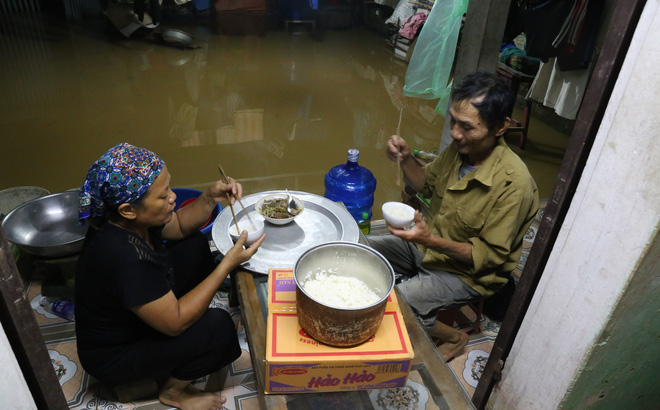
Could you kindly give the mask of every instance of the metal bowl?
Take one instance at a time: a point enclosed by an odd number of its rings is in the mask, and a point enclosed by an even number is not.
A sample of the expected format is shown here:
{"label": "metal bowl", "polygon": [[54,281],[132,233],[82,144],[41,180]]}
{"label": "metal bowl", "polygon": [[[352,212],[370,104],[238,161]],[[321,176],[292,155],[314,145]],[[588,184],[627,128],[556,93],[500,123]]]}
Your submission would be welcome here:
{"label": "metal bowl", "polygon": [[[375,334],[382,321],[388,297],[393,289],[395,282],[394,272],[388,261],[378,252],[364,245],[347,242],[330,242],[311,248],[303,253],[294,266],[294,278],[296,285],[296,301],[298,320],[305,332],[320,342],[334,346],[351,346],[364,342]],[[355,308],[347,308],[331,306],[315,299],[304,290],[304,283],[321,271],[331,269],[335,275],[358,278],[380,297],[378,301],[366,306]]]}
{"label": "metal bowl", "polygon": [[53,194],[31,200],[19,206],[9,213],[2,222],[2,226],[8,241],[12,242],[22,250],[32,255],[45,258],[58,258],[74,255],[80,252],[86,232],[89,225],[78,220],[78,191],[67,191],[59,193]]}
{"label": "metal bowl", "polygon": [[195,48],[194,42],[194,38],[189,34],[181,30],[175,29],[164,29],[160,35],[165,42],[172,45],[182,47],[191,48]]}

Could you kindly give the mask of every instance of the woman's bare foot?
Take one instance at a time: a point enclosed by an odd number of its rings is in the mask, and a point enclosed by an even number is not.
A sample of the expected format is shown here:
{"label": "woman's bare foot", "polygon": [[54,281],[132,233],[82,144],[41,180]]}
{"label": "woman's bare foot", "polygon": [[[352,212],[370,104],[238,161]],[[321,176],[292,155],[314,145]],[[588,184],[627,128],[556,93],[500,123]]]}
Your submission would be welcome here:
{"label": "woman's bare foot", "polygon": [[170,378],[162,386],[159,393],[159,399],[161,403],[178,408],[182,410],[217,410],[223,408],[226,398],[217,394],[208,392],[204,392],[191,385],[191,381],[186,381]]}
{"label": "woman's bare foot", "polygon": [[438,345],[438,350],[441,354],[446,362],[450,361],[460,353],[467,344],[469,339],[468,335],[466,333],[460,332],[460,335],[458,335],[458,340],[455,342],[446,342]]}

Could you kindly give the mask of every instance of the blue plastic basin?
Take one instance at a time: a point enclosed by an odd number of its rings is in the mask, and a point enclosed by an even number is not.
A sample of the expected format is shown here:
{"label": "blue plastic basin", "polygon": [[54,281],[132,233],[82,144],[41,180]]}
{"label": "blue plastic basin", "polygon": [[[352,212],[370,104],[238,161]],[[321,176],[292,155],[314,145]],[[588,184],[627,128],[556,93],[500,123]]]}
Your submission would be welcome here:
{"label": "blue plastic basin", "polygon": [[[172,190],[177,196],[176,202],[175,211],[181,207],[189,204],[198,198],[202,193],[202,191],[194,189],[184,188],[173,188]],[[205,235],[209,233],[212,229],[213,223],[221,210],[222,210],[222,206],[219,202],[216,207],[211,214],[208,221],[204,224],[200,230]]]}

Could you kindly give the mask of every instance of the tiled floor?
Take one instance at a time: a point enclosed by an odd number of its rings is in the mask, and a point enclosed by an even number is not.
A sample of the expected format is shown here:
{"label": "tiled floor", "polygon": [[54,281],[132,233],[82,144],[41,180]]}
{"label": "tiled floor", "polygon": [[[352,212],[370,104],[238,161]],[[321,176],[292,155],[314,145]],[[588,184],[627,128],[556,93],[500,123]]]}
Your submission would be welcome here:
{"label": "tiled floor", "polygon": [[[110,388],[100,385],[82,369],[77,355],[74,324],[48,312],[39,304],[41,297],[41,281],[37,279],[32,281],[28,290],[28,295],[47,347],[49,354],[70,408],[75,409],[167,409],[157,399],[154,388],[148,385],[143,386],[135,385],[134,391],[147,393],[147,397],[124,403],[119,402]],[[232,364],[229,368],[196,381],[194,385],[205,390],[218,391],[227,398],[225,409],[258,409],[255,379],[244,329],[238,334],[243,352],[242,356]],[[240,316],[240,311],[228,307],[226,294],[218,292],[212,302],[210,307],[226,309],[234,316]]]}
{"label": "tiled floor", "polygon": [[[54,369],[57,374],[70,409],[168,409],[157,401],[155,386],[131,386],[135,391],[144,392],[148,395],[140,399],[121,403],[112,390],[99,384],[82,369],[77,355],[74,324],[48,312],[40,305],[42,283],[45,276],[36,271],[28,288],[27,295],[44,338]],[[219,392],[228,399],[224,408],[248,410],[259,408],[255,375],[243,326],[239,323],[239,339],[244,354],[229,367],[195,382],[196,386],[205,390]],[[469,342],[462,354],[453,359],[449,364],[467,394],[472,396],[487,361],[501,324],[484,316],[478,333],[470,335]],[[419,370],[412,368],[406,388],[377,390],[369,392],[369,399],[374,409],[433,409],[442,408],[443,402],[436,403],[433,394],[425,387]],[[526,257],[534,241],[539,222],[543,213],[545,202],[541,203],[542,208],[524,240],[524,255],[517,271],[522,271]],[[218,292],[209,307],[226,309],[235,319],[240,320],[240,308],[230,308],[226,293]],[[475,319],[475,312],[464,306],[455,327],[463,329],[469,328]]]}
{"label": "tiled floor", "polygon": [[[74,324],[45,311],[39,304],[41,297],[41,282],[37,279],[32,282],[28,290],[28,296],[43,335],[54,369],[57,374],[70,409],[170,409],[157,400],[155,386],[134,384],[131,388],[133,392],[145,393],[146,397],[121,403],[112,389],[98,383],[86,373],[79,363],[76,348]],[[252,366],[244,329],[240,329],[239,338],[243,352],[242,356],[228,368],[199,380],[193,384],[204,390],[218,392],[227,398],[224,409],[231,410],[237,409],[248,410],[259,408],[255,375]],[[433,394],[425,387],[420,370],[412,368],[406,388],[375,390],[369,392],[369,399],[374,409],[442,409],[444,402],[436,403]],[[462,382],[467,393],[471,394],[495,338],[481,333],[472,337],[464,355],[451,362],[452,368]],[[226,294],[218,292],[211,304],[212,307],[226,309],[234,316],[240,313],[228,307]],[[493,329],[498,326],[485,323],[481,326],[485,329]]]}
{"label": "tiled floor", "polygon": [[[462,354],[450,361],[449,364],[458,379],[468,395],[472,396],[487,361],[500,327],[500,322],[493,321],[484,315],[481,326],[481,332],[476,334],[471,334],[467,345]],[[474,315],[468,308],[463,308],[461,312],[474,321]]]}
{"label": "tiled floor", "polygon": [[[147,397],[128,402],[120,402],[112,390],[99,384],[82,369],[77,356],[74,324],[48,312],[40,305],[42,278],[36,277],[31,281],[27,294],[48,349],[55,370],[70,408],[75,409],[168,409],[157,401],[154,386],[132,386],[137,391],[146,392]],[[205,390],[218,392],[227,398],[225,409],[259,409],[256,382],[244,328],[239,323],[239,339],[244,354],[229,367],[195,382],[196,386]],[[453,359],[449,364],[468,396],[473,394],[500,328],[500,323],[483,316],[479,333],[471,334],[467,345],[462,354]],[[438,409],[443,403],[435,403],[432,394],[425,388],[418,370],[412,369],[406,388],[375,390],[368,394],[374,409]],[[240,310],[228,306],[227,294],[218,292],[209,307],[226,309],[233,317],[240,318]],[[468,329],[475,319],[475,313],[465,306],[455,327],[462,329]],[[537,226],[532,226],[525,240],[525,247],[527,252],[533,242]]]}

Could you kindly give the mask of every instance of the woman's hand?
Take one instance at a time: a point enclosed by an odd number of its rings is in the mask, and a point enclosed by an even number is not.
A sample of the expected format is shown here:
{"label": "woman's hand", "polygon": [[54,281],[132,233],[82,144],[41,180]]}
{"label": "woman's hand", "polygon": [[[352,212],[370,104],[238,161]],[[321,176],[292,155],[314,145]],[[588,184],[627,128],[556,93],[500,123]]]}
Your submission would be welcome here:
{"label": "woman's hand", "polygon": [[159,299],[131,309],[146,323],[157,330],[169,336],[177,336],[181,334],[200,318],[208,308],[210,302],[217,289],[231,271],[239,265],[252,257],[265,238],[265,233],[247,249],[243,248],[248,233],[244,230],[236,243],[226,254],[217,267],[198,285],[179,299],[171,291]]}
{"label": "woman's hand", "polygon": [[255,254],[265,238],[265,234],[262,234],[260,238],[249,246],[248,248],[244,248],[244,245],[247,238],[247,231],[243,231],[232,248],[230,248],[223,258],[221,264],[225,263],[230,270],[238,266],[249,259]]}
{"label": "woman's hand", "polygon": [[227,198],[227,194],[229,194],[229,200],[231,205],[235,204],[235,199],[240,199],[242,196],[242,185],[232,178],[227,176],[228,183],[219,180],[207,188],[205,194],[209,200],[217,203]]}
{"label": "woman's hand", "polygon": [[228,183],[219,180],[208,187],[197,199],[189,205],[178,209],[174,214],[170,222],[168,222],[163,230],[163,239],[170,240],[178,240],[186,237],[199,230],[208,219],[219,201],[225,200],[225,205],[228,196],[231,204],[233,205],[236,198],[242,197],[242,185],[231,178],[228,178]]}

